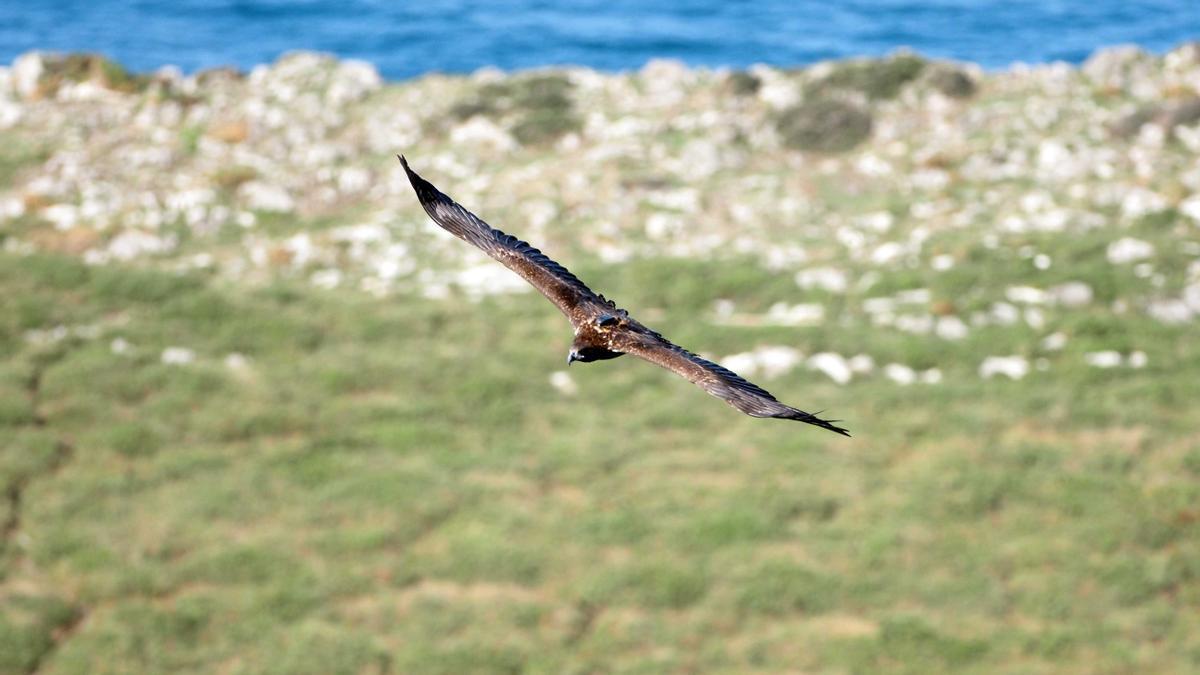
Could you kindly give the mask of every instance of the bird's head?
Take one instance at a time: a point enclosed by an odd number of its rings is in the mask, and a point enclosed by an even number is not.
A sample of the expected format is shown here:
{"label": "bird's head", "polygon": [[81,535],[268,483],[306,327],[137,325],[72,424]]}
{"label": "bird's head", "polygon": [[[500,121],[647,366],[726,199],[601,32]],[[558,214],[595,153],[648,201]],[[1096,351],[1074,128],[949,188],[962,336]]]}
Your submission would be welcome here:
{"label": "bird's head", "polygon": [[573,346],[568,355],[567,361],[568,365],[576,361],[585,362],[591,362],[612,359],[621,356],[622,352],[617,352],[611,351],[603,347],[591,346]]}

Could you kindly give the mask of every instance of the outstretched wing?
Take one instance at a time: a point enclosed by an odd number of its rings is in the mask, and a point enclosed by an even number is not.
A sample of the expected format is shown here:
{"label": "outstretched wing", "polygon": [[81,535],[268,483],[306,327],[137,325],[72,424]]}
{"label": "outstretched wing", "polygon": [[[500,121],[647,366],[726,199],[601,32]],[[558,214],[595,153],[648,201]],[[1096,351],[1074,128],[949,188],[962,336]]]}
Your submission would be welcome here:
{"label": "outstretched wing", "polygon": [[413,171],[403,156],[398,157],[424,209],[434,222],[447,231],[474,245],[518,274],[554,303],[573,323],[581,319],[584,308],[580,305],[589,305],[595,301],[607,306],[613,304],[594,292],[564,267],[552,260],[528,243],[494,228],[451,199]]}
{"label": "outstretched wing", "polygon": [[790,419],[812,424],[846,436],[850,435],[847,430],[833,424],[836,420],[823,420],[815,415],[783,404],[767,391],[719,365],[691,353],[652,332],[648,335],[636,335],[626,340],[621,340],[619,345],[624,352],[635,355],[678,374],[701,387],[710,394],[721,399],[744,413],[754,417]]}

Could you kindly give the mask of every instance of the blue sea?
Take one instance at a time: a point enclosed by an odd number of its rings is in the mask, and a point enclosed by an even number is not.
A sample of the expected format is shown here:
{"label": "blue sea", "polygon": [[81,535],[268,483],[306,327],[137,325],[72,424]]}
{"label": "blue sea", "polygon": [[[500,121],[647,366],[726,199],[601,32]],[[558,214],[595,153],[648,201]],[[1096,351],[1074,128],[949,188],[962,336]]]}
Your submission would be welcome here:
{"label": "blue sea", "polygon": [[0,61],[7,62],[27,50],[99,51],[140,72],[171,63],[189,71],[228,64],[245,69],[299,48],[370,61],[389,79],[403,79],[429,72],[469,72],[487,65],[509,70],[557,64],[578,64],[605,70],[635,69],[654,58],[675,58],[693,65],[742,67],[759,62],[790,67],[836,57],[884,54],[904,46],[928,55],[976,62],[993,69],[1019,62],[1081,61],[1099,47],[1132,42],[1157,53],[1200,36],[1200,0],[923,0],[855,0],[847,2],[800,0],[586,0],[562,3],[548,0],[443,1],[357,0],[0,0]]}

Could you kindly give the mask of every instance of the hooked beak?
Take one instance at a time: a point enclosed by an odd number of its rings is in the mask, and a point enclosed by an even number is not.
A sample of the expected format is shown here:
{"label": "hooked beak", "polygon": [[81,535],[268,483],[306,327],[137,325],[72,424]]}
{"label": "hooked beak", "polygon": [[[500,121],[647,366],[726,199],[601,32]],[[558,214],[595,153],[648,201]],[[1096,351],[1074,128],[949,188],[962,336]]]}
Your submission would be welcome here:
{"label": "hooked beak", "polygon": [[570,366],[574,361],[579,360],[575,351],[570,351],[568,355],[567,361],[567,365]]}

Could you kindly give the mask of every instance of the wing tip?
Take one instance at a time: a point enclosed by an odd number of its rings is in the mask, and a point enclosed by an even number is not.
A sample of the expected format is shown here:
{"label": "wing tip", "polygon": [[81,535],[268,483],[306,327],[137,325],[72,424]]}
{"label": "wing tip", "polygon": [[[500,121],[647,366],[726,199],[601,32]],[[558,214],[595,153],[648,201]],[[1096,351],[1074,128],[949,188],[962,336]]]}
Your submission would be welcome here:
{"label": "wing tip", "polygon": [[847,429],[837,426],[833,423],[841,421],[839,420],[828,420],[822,419],[813,414],[808,413],[797,409],[790,409],[789,411],[774,416],[778,418],[799,421],[814,425],[834,432],[847,437],[852,437]]}
{"label": "wing tip", "polygon": [[396,155],[408,178],[422,205],[427,205],[438,200],[440,193],[433,185],[424,179],[411,168],[403,154]]}
{"label": "wing tip", "polygon": [[411,182],[420,178],[416,174],[410,167],[405,156],[402,154],[397,154],[396,156]]}

